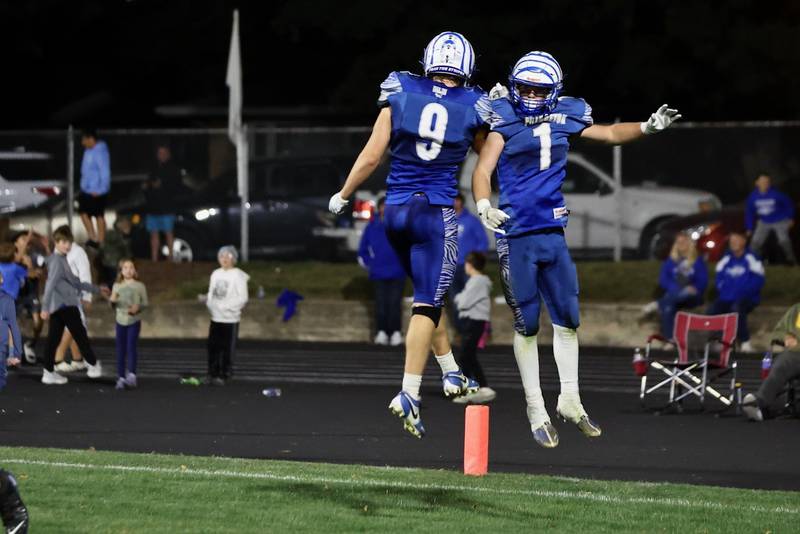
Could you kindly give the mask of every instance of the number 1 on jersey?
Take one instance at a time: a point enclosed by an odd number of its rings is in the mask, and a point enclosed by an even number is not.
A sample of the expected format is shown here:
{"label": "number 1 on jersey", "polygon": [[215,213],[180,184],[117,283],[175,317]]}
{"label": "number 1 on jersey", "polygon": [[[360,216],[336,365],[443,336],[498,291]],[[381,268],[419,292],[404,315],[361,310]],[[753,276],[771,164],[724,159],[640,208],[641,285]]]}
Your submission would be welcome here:
{"label": "number 1 on jersey", "polygon": [[549,123],[544,123],[533,129],[533,135],[540,138],[540,170],[545,170],[549,168],[551,164],[551,136],[550,138],[551,129]]}
{"label": "number 1 on jersey", "polygon": [[423,139],[429,141],[418,141],[416,144],[416,151],[419,158],[426,161],[430,161],[436,158],[440,153],[444,140],[448,119],[448,114],[447,109],[442,104],[436,103],[429,103],[422,108],[418,130],[419,136]]}

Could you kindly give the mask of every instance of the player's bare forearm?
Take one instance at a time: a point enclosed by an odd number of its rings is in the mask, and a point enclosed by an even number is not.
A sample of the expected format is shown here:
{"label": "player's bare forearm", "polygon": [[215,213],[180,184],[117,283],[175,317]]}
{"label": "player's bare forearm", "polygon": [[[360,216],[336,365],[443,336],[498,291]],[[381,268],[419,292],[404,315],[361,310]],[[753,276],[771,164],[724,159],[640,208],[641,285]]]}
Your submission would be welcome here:
{"label": "player's bare forearm", "polygon": [[505,143],[501,135],[495,132],[491,132],[488,136],[480,153],[479,158],[473,173],[473,197],[476,202],[481,199],[486,199],[490,198],[491,192],[491,175],[496,166]]}
{"label": "player's bare forearm", "polygon": [[391,133],[391,111],[388,106],[381,110],[373,127],[372,134],[356,160],[340,192],[341,197],[346,199],[356,191],[378,166],[384,153],[388,147]]}
{"label": "player's bare forearm", "polygon": [[607,125],[603,125],[595,124],[583,130],[580,137],[612,145],[625,144],[636,140],[644,136],[642,132],[640,123],[629,122]]}

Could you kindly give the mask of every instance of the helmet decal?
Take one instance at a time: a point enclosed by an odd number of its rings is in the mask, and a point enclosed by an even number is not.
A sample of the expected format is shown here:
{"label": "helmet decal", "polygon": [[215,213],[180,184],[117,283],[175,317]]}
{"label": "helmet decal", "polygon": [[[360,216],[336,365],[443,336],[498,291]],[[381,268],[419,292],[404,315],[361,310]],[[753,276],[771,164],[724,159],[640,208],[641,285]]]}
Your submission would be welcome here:
{"label": "helmet decal", "polygon": [[423,61],[424,72],[426,76],[437,73],[451,75],[468,80],[472,75],[474,68],[474,50],[468,40],[461,34],[454,32],[443,32],[433,38],[424,50]]}

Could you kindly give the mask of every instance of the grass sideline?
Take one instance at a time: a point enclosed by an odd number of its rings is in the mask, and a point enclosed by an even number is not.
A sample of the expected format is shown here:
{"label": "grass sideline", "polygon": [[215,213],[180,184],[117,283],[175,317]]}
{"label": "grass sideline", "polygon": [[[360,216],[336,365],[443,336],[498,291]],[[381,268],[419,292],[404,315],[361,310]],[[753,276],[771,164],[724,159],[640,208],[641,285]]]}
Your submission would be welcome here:
{"label": "grass sideline", "polygon": [[648,532],[656,531],[745,532],[779,532],[795,530],[800,516],[800,500],[795,492],[761,491],[684,485],[601,481],[514,474],[494,474],[481,478],[466,477],[453,471],[355,466],[295,462],[30,448],[0,447],[0,465],[17,475],[23,498],[31,514],[32,532],[343,532],[366,531],[395,532],[440,532],[448,523],[465,532],[534,531],[538,529],[559,532]]}
{"label": "grass sideline", "polygon": [[[368,300],[372,298],[372,287],[364,270],[355,264],[315,262],[285,262],[269,261],[265,262],[253,262],[240,266],[251,275],[250,287],[252,295],[260,285],[264,287],[267,298],[272,298],[285,288],[294,290],[306,297],[353,300]],[[595,261],[577,262],[581,300],[587,302],[610,302],[643,303],[653,299],[661,263],[654,261],[627,261],[619,263]],[[762,293],[762,303],[769,305],[790,305],[800,301],[800,269],[786,266],[768,266],[766,285]],[[157,302],[166,302],[177,299],[195,299],[198,294],[207,292],[208,277],[216,265],[209,263],[205,273],[200,269],[192,269],[192,275],[180,282],[167,288],[152,299]],[[494,282],[494,295],[502,295],[497,263],[489,263],[487,273]],[[709,266],[709,280],[713,281],[713,266]],[[411,295],[410,282],[406,288],[406,294]]]}

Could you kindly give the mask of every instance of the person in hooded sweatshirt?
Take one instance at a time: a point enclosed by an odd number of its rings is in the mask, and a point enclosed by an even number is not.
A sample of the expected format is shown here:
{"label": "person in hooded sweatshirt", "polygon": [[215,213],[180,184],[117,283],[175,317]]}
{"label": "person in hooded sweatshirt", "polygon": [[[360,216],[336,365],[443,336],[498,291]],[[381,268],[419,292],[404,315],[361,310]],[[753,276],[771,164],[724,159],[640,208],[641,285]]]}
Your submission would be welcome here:
{"label": "person in hooded sweatshirt", "polygon": [[755,181],[756,187],[746,200],[745,223],[747,234],[751,239],[750,246],[754,253],[763,257],[763,248],[770,234],[774,232],[780,245],[783,250],[786,261],[790,264],[797,264],[790,235],[790,230],[794,224],[795,209],[793,200],[773,187],[770,175],[762,174]]}
{"label": "person in hooded sweatshirt", "polygon": [[235,247],[228,245],[220,248],[217,255],[220,267],[211,274],[206,303],[211,316],[207,346],[208,350],[208,376],[205,382],[210,385],[224,385],[233,375],[233,363],[241,313],[248,301],[248,285],[249,275],[237,267],[238,253]]}
{"label": "person in hooded sweatshirt", "polygon": [[706,313],[713,315],[734,312],[738,313],[737,337],[742,352],[753,352],[748,327],[747,316],[760,303],[760,293],[765,281],[765,271],[761,260],[747,248],[745,235],[738,232],[731,232],[729,239],[729,252],[716,264],[716,276],[715,283],[718,297],[709,307]]}

